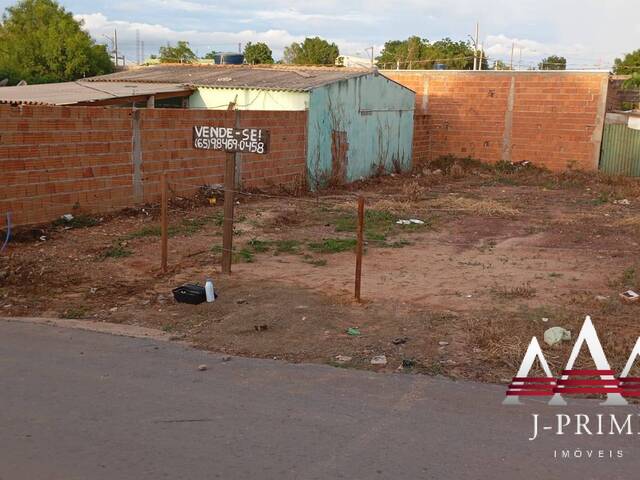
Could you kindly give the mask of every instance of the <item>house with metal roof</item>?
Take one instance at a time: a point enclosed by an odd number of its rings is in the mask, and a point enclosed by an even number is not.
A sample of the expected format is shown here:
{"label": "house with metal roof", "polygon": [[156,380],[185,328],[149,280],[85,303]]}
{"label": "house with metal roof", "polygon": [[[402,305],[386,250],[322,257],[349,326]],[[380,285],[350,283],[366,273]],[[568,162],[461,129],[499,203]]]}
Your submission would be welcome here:
{"label": "house with metal roof", "polygon": [[98,82],[77,81],[72,82],[0,87],[0,103],[10,104],[96,106],[129,106],[139,103],[148,107],[154,107],[156,102],[161,100],[186,98],[192,95],[194,89],[183,84],[167,83],[156,83],[152,84],[123,82]]}
{"label": "house with metal roof", "polygon": [[310,185],[314,186],[331,182],[352,181],[387,171],[402,171],[411,167],[415,92],[378,73],[376,69],[358,69],[334,67],[316,67],[159,64],[87,79],[87,84],[123,83],[143,85],[175,84],[194,89],[188,99],[188,108],[215,109],[307,111],[307,161]]}

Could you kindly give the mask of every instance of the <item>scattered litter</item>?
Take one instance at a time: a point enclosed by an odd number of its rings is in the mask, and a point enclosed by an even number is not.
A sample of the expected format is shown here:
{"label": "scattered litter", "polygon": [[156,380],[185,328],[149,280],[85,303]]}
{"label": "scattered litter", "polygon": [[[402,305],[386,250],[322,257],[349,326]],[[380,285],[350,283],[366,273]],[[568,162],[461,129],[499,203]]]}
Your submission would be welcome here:
{"label": "scattered litter", "polygon": [[361,334],[359,328],[355,327],[349,327],[346,331],[347,334],[351,336],[357,336]]}
{"label": "scattered litter", "polygon": [[[186,303],[196,305],[205,302],[207,299],[205,288],[201,286],[194,284],[186,284],[172,290],[175,300],[180,303]],[[160,294],[158,298],[160,301]]]}
{"label": "scattered litter", "polygon": [[62,219],[67,222],[69,222],[73,221],[74,217],[72,214],[65,214],[61,216],[61,220]]}
{"label": "scattered litter", "polygon": [[416,361],[414,359],[410,358],[406,358],[402,359],[402,368],[412,368],[416,365]]}
{"label": "scattered litter", "polygon": [[334,357],[336,362],[342,364],[350,362],[352,359],[352,357],[351,356],[341,355],[337,355]]}
{"label": "scattered litter", "polygon": [[542,322],[546,322],[545,323],[549,321],[549,318],[545,317],[543,317],[541,318]]}
{"label": "scattered litter", "polygon": [[229,355],[225,355],[221,357],[221,361],[224,362],[228,362],[230,361],[232,357]]}
{"label": "scattered litter", "polygon": [[449,345],[449,342],[445,341],[440,341],[437,343],[441,346],[445,346]]}
{"label": "scattered litter", "polygon": [[111,312],[116,312],[118,309],[117,305],[116,307],[113,307],[108,310]]}
{"label": "scattered litter", "polygon": [[472,298],[472,294],[468,294],[464,296],[467,298]]}
{"label": "scattered litter", "polygon": [[308,318],[306,316],[302,316],[301,320],[304,321]]}
{"label": "scattered litter", "polygon": [[373,357],[370,362],[373,365],[386,365],[387,363],[387,359],[385,355],[379,355]]}
{"label": "scattered litter", "polygon": [[203,364],[202,364],[198,366],[198,370],[200,371],[204,371],[208,369],[207,365]]}
{"label": "scattered litter", "polygon": [[599,302],[608,302],[610,298],[610,297],[602,295],[597,295],[596,297],[595,295],[595,300]]}
{"label": "scattered litter", "polygon": [[396,221],[396,224],[405,225],[416,224],[421,225],[425,223],[424,221],[417,219],[400,219]]}
{"label": "scattered litter", "polygon": [[97,287],[91,287],[90,289],[90,293],[93,294],[95,294],[97,291]]}
{"label": "scattered litter", "polygon": [[408,341],[408,337],[404,336],[402,337],[398,337],[393,339],[392,342],[395,345],[399,345],[404,344]]}
{"label": "scattered litter", "polygon": [[552,327],[544,332],[544,342],[551,346],[558,344],[562,341],[567,341],[571,339],[571,332],[561,327]]}
{"label": "scattered litter", "polygon": [[619,200],[614,200],[613,202],[614,204],[623,205],[630,205],[631,202],[627,199],[623,199]]}
{"label": "scattered litter", "polygon": [[254,329],[259,332],[268,330],[268,325],[266,324],[261,324],[259,325],[254,325]]}
{"label": "scattered litter", "polygon": [[39,240],[44,242],[45,241],[47,240],[47,237],[43,235],[39,237]]}
{"label": "scattered litter", "polygon": [[212,280],[208,278],[205,282],[205,290],[206,300],[209,304],[215,301],[218,295],[215,291],[214,285]]}
{"label": "scattered litter", "polygon": [[640,297],[640,295],[634,291],[632,290],[628,290],[626,291],[621,293],[620,296],[623,300],[629,302],[633,302],[637,301]]}

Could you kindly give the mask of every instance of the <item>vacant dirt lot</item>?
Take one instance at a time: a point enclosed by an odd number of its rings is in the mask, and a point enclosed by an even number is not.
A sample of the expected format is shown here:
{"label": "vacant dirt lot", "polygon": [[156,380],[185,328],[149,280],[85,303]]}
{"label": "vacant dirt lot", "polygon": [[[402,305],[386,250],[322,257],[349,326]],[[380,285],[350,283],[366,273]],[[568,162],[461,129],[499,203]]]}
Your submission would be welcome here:
{"label": "vacant dirt lot", "polygon": [[[312,197],[240,195],[235,224],[233,276],[220,276],[222,207],[199,194],[195,199],[174,198],[171,210],[170,273],[160,273],[158,206],[129,210],[107,218],[94,218],[75,211],[73,221],[21,233],[0,256],[0,316],[55,316],[159,327],[204,348],[234,354],[330,363],[345,366],[437,374],[501,382],[513,376],[531,336],[541,337],[549,326],[563,326],[576,335],[586,313],[592,315],[613,368],[620,371],[640,331],[639,303],[623,303],[617,294],[629,288],[639,290],[640,183],[634,180],[576,173],[557,175],[523,167],[485,167],[469,162],[442,161],[411,174],[380,178]],[[356,194],[364,194],[367,202],[366,233],[367,245],[363,269],[363,304],[353,303]],[[216,303],[194,306],[175,303],[170,290],[185,282],[203,282],[208,275],[213,278],[220,296]],[[566,360],[572,341],[544,350],[556,372]],[[371,357],[384,354],[389,362],[383,368],[370,365]],[[397,219],[421,219],[425,224],[398,225]],[[346,330],[357,327],[360,335],[349,335]]]}

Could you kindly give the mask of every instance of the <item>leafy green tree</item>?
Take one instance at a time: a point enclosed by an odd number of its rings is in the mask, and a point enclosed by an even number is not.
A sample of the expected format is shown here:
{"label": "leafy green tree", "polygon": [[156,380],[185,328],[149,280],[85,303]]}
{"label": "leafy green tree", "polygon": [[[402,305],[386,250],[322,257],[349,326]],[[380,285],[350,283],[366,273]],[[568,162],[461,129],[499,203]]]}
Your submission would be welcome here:
{"label": "leafy green tree", "polygon": [[626,75],[631,74],[635,72],[640,72],[640,48],[634,51],[626,54],[623,59],[617,58],[615,59],[613,69],[613,73],[619,75]]}
{"label": "leafy green tree", "polygon": [[511,67],[501,60],[496,60],[494,63],[494,70],[511,70]]}
{"label": "leafy green tree", "polygon": [[566,64],[567,62],[565,57],[553,55],[551,55],[541,60],[537,67],[541,70],[566,70]]}
{"label": "leafy green tree", "polygon": [[301,43],[292,43],[289,47],[285,47],[284,54],[284,59],[285,63],[301,65],[333,65],[336,59],[339,55],[339,49],[335,43],[330,43],[325,40],[317,37],[307,38]]}
{"label": "leafy green tree", "polygon": [[191,50],[188,42],[184,41],[178,41],[175,47],[174,47],[169,44],[166,46],[160,47],[159,51],[160,55],[160,63],[194,63],[197,59],[196,54]]}
{"label": "leafy green tree", "polygon": [[[394,40],[386,42],[383,49],[377,59],[377,64],[382,68],[396,68],[398,65],[400,69],[432,69],[437,64],[444,64],[447,69],[473,69],[474,52],[469,42],[463,41],[455,41],[447,37],[434,42],[416,36],[412,36],[405,40]],[[486,58],[483,54],[482,69],[488,69],[488,63]]]}
{"label": "leafy green tree", "polygon": [[217,52],[213,51],[207,53],[203,58],[206,59],[214,59]]}
{"label": "leafy green tree", "polygon": [[260,42],[255,43],[248,42],[244,49],[244,56],[246,63],[251,64],[273,64],[274,60],[272,55],[272,51],[267,44]]}
{"label": "leafy green tree", "polygon": [[11,85],[23,80],[29,83],[44,83],[70,81],[87,76],[93,76],[112,72],[114,67],[105,46],[96,44],[87,32],[82,30],[83,23],[74,19],[71,13],[52,0],[21,0],[13,6],[7,8],[0,22],[0,79],[8,78]]}

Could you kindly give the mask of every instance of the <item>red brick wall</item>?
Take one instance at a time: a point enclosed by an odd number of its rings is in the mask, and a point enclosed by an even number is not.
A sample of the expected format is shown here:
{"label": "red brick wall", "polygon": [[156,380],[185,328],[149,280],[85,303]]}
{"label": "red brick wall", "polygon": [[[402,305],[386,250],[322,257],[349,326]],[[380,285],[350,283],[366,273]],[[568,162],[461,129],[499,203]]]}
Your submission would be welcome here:
{"label": "red brick wall", "polygon": [[[165,170],[177,191],[189,188],[180,184],[223,183],[224,153],[192,149],[192,125],[234,125],[234,113],[224,111],[163,109],[138,110],[139,119],[142,198],[134,196],[134,164],[133,144],[134,118],[131,110],[93,107],[0,106],[0,226],[4,225],[6,212],[11,211],[14,225],[30,224],[48,221],[70,212],[77,203],[83,212],[101,212],[134,205],[136,200],[153,201],[158,199],[160,171]],[[270,129],[270,152],[266,155],[242,155],[242,177],[244,187],[299,184],[306,176],[306,112],[242,112],[241,126]]]}
{"label": "red brick wall", "polygon": [[414,131],[414,161],[432,160],[444,155],[467,156],[489,162],[504,160],[517,162],[527,160],[556,171],[572,168],[587,170],[597,169],[605,106],[608,74],[604,73],[580,72],[491,72],[435,71],[383,71],[385,75],[416,91],[416,125]]}

